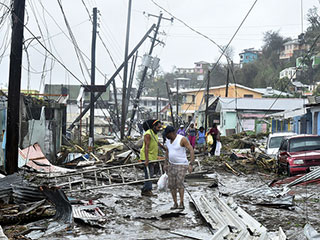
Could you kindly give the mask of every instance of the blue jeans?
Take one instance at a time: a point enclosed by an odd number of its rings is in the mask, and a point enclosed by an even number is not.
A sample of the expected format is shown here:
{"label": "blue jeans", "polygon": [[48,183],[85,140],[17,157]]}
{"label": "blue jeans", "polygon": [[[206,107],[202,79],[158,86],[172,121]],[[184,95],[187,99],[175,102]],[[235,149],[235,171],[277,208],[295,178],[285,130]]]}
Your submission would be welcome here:
{"label": "blue jeans", "polygon": [[[149,162],[148,166],[149,170],[150,177],[148,174],[147,169],[147,168],[148,167],[144,166],[145,179],[148,179],[153,177],[154,173],[154,164]],[[143,188],[141,189],[143,192],[147,191],[151,191],[152,189],[152,181],[145,181],[144,184]]]}

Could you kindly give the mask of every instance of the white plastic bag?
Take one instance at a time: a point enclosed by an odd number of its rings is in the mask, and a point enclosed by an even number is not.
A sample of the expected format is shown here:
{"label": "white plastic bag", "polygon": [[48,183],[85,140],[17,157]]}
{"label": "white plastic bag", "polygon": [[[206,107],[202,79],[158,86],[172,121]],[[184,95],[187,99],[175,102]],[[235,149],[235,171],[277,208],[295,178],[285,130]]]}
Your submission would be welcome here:
{"label": "white plastic bag", "polygon": [[222,145],[220,141],[217,141],[216,143],[215,156],[220,156],[220,153]]}
{"label": "white plastic bag", "polygon": [[161,191],[166,191],[168,183],[168,176],[165,172],[159,179],[157,183],[158,190]]}

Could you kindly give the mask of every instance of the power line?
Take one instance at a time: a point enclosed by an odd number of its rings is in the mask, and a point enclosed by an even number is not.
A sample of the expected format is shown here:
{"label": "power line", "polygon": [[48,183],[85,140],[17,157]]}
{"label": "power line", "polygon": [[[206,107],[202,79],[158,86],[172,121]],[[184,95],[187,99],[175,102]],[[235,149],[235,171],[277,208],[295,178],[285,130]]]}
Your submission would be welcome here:
{"label": "power line", "polygon": [[[252,10],[256,4],[258,0],[255,0],[255,1],[252,5],[247,13],[243,19],[235,32],[231,38],[228,43],[224,48],[219,45],[213,40],[200,32],[194,29],[181,20],[176,18],[175,16],[170,13],[165,9],[156,3],[155,4],[154,0],[151,0],[152,2],[160,8],[165,11],[171,16],[176,19],[190,29],[200,35],[207,39],[215,45],[220,49],[222,53],[220,55],[217,61],[211,70],[211,72],[216,68],[223,55],[225,55],[225,53],[228,48],[240,29]],[[197,96],[201,90],[206,82],[207,80],[203,82],[196,94]],[[192,103],[189,103],[187,108],[184,112],[185,114],[187,110],[188,110]],[[230,57],[226,56],[227,60],[229,60],[229,58]]]}
{"label": "power line", "polygon": [[62,5],[61,0],[57,0],[59,6],[65,22],[65,24],[69,33],[70,37],[74,47],[75,51],[79,64],[80,69],[83,77],[86,79],[84,75],[83,68],[81,64],[82,63],[85,67],[85,69],[89,77],[91,76],[91,75],[87,66],[79,50],[79,47],[76,41],[75,36],[74,36],[68,21],[66,16]]}

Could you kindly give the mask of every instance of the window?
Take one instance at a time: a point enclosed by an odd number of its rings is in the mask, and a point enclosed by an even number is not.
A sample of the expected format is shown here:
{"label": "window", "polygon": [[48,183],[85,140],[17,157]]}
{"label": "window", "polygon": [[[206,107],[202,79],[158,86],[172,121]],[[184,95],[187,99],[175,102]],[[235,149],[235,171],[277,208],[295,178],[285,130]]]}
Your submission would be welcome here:
{"label": "window", "polygon": [[156,105],[156,101],[152,101],[152,106],[155,106]]}
{"label": "window", "polygon": [[289,140],[286,140],[282,141],[282,142],[279,149],[281,151],[287,151],[288,141]]}
{"label": "window", "polygon": [[195,95],[192,95],[192,103],[195,103]]}
{"label": "window", "polygon": [[251,94],[244,94],[244,98],[253,98],[253,95]]}
{"label": "window", "polygon": [[144,107],[145,106],[147,106],[147,101],[145,99],[143,102]]}
{"label": "window", "polygon": [[281,142],[284,137],[285,136],[280,136],[278,137],[274,137],[270,138],[269,146],[267,147],[272,148],[278,148],[280,146]]}
{"label": "window", "polygon": [[320,137],[304,137],[302,138],[294,138],[290,140],[290,147],[289,151],[292,152],[303,151],[320,150]]}

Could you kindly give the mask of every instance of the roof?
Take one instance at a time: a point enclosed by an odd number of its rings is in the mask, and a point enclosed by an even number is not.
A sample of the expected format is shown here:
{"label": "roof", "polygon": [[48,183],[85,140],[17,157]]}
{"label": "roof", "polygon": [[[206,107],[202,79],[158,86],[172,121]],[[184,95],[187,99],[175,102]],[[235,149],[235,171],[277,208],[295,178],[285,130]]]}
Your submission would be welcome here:
{"label": "roof", "polygon": [[[140,101],[156,101],[157,99],[157,97],[145,96],[141,96],[140,99]],[[163,101],[170,101],[166,98],[162,98],[160,96],[158,100]]]}
{"label": "roof", "polygon": [[195,62],[195,64],[211,64],[205,61],[198,61],[200,62]]}
{"label": "roof", "polygon": [[290,110],[298,108],[302,108],[303,106],[307,101],[307,99],[289,98],[234,98],[220,98],[219,101],[217,108],[218,111],[223,110],[233,110],[237,109],[242,110],[260,110],[264,111],[266,110],[275,111],[279,111]]}
{"label": "roof", "polygon": [[240,54],[239,52],[239,56],[241,54],[250,53],[257,54],[261,52],[261,50],[257,50],[253,48],[247,48],[249,49],[244,49]]}
{"label": "roof", "polygon": [[270,88],[253,88],[257,91],[261,93],[265,97],[276,95],[284,96],[288,96],[290,97],[294,95],[291,94],[286,92],[282,92],[278,90]]}
{"label": "roof", "polygon": [[298,81],[294,81],[293,83],[292,81],[292,85],[296,86],[297,87],[308,87],[308,85],[304,85],[304,84]]}
{"label": "roof", "polygon": [[284,43],[283,45],[285,46],[286,45],[290,45],[294,44],[295,45],[299,45],[299,43],[298,39],[295,39]]}
{"label": "roof", "polygon": [[305,115],[307,112],[305,107],[300,108],[292,109],[275,113],[267,115],[269,117],[281,119],[286,119]]}
{"label": "roof", "polygon": [[[231,83],[230,85],[229,83],[229,87],[232,86],[237,86],[235,87],[244,89],[258,93],[262,94],[261,93],[261,92],[256,90],[252,88],[251,88],[238,84]],[[183,89],[178,91],[181,93],[189,93],[201,91],[205,91],[207,89],[205,88],[198,88],[196,89]],[[221,85],[212,87],[208,88],[211,90],[217,89],[224,88],[227,86],[225,85]]]}

